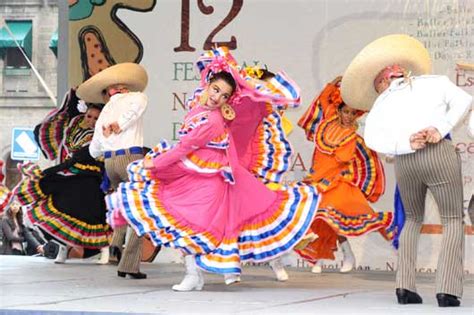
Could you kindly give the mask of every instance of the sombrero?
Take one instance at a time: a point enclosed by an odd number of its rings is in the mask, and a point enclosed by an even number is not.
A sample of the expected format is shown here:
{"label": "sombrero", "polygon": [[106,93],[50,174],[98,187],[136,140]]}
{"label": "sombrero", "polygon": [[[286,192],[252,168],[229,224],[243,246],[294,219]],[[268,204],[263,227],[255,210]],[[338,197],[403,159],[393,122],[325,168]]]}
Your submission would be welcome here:
{"label": "sombrero", "polygon": [[130,91],[143,91],[146,87],[148,81],[148,77],[145,69],[141,66],[135,63],[120,63],[105,69],[90,78],[79,86],[76,93],[83,101],[90,103],[103,103],[102,91],[111,85],[120,84],[126,85]]}
{"label": "sombrero", "polygon": [[341,92],[342,98],[346,104],[353,108],[365,111],[370,110],[378,95],[374,87],[374,81],[379,72],[386,67],[395,64],[397,64],[411,72],[412,75],[418,75],[429,74],[431,71],[431,59],[429,53],[422,43],[410,36],[403,34],[394,34],[382,37],[372,42],[362,49],[349,65],[344,74],[341,83]]}
{"label": "sombrero", "polygon": [[456,65],[458,69],[470,71],[474,71],[474,63],[463,62],[459,61],[460,62],[456,62]]}

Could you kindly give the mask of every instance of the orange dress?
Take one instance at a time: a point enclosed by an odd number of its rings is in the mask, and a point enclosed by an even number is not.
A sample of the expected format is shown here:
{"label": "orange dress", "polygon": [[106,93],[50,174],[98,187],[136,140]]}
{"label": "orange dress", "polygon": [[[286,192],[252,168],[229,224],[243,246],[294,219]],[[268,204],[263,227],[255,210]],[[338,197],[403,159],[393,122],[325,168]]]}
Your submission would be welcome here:
{"label": "orange dress", "polygon": [[[391,212],[375,212],[368,203],[374,202],[383,194],[385,181],[383,168],[375,152],[367,148],[363,140],[356,132],[355,127],[351,128],[343,127],[339,122],[339,118],[334,110],[338,105],[333,93],[337,92],[337,87],[329,84],[314,102],[299,122],[300,127],[306,126],[307,136],[313,140],[315,144],[312,168],[310,173],[304,181],[315,186],[322,195],[317,214],[311,226],[311,231],[319,236],[316,240],[308,244],[305,248],[296,251],[307,260],[314,263],[320,259],[334,259],[334,253],[337,249],[337,239],[338,235],[353,237],[377,230],[388,240],[392,237],[391,226],[393,217]],[[320,120],[310,124],[311,118]]]}

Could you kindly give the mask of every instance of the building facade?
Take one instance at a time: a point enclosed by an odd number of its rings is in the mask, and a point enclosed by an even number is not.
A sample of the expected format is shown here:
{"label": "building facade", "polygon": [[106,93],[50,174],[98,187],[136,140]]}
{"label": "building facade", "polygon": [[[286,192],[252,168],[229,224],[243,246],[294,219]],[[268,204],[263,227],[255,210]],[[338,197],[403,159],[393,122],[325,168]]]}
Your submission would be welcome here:
{"label": "building facade", "polygon": [[4,24],[0,29],[0,159],[4,161],[3,172],[6,176],[4,182],[9,188],[13,187],[19,178],[16,168],[16,162],[10,159],[12,129],[16,127],[33,127],[41,121],[50,110],[54,109],[54,103],[49,97],[29,64],[17,45],[20,45],[23,51],[30,59],[32,63],[44,80],[51,91],[56,95],[57,79],[57,60],[56,56],[58,19],[58,0],[1,0],[0,5],[0,21],[5,21],[15,38],[16,42],[11,38],[11,34],[6,30]]}

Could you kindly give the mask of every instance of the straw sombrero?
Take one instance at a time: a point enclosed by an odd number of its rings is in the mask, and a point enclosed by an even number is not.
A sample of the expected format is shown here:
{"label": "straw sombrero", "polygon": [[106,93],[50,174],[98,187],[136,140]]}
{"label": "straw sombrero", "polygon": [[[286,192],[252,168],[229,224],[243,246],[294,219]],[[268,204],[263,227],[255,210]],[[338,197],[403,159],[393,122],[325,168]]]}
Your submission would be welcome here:
{"label": "straw sombrero", "polygon": [[382,37],[372,42],[362,49],[349,65],[344,74],[341,84],[341,95],[345,103],[354,108],[366,111],[370,110],[378,95],[374,87],[374,81],[379,72],[386,67],[394,64],[398,64],[407,70],[411,71],[411,75],[418,75],[429,74],[431,71],[431,61],[429,53],[421,42],[412,37],[402,34],[394,34]]}
{"label": "straw sombrero", "polygon": [[458,69],[470,71],[474,71],[474,63],[462,62],[458,61],[460,62],[456,62],[456,65]]}
{"label": "straw sombrero", "polygon": [[79,97],[81,99],[89,103],[103,103],[102,91],[108,87],[115,84],[123,84],[127,86],[130,91],[143,91],[146,87],[148,81],[148,77],[145,69],[141,66],[135,63],[119,63],[103,70],[81,84],[78,88],[76,93]]}

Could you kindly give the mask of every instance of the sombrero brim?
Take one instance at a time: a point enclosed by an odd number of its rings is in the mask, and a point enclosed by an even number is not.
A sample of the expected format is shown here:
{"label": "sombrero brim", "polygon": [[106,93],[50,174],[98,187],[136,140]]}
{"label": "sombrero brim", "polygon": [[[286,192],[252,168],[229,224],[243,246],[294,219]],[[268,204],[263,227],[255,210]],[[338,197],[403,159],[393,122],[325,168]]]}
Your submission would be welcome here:
{"label": "sombrero brim", "polygon": [[111,85],[120,84],[126,85],[130,91],[143,91],[146,87],[148,81],[148,77],[145,69],[141,66],[135,63],[120,63],[105,69],[95,75],[83,83],[79,86],[76,93],[79,98],[89,103],[104,103],[102,91]]}
{"label": "sombrero brim", "polygon": [[365,111],[370,110],[374,103],[378,95],[374,87],[374,81],[379,72],[386,67],[394,64],[398,64],[415,75],[430,74],[432,66],[430,55],[423,44],[414,38],[404,34],[394,34],[382,37],[372,42],[362,49],[349,65],[344,74],[341,83],[341,94],[342,98],[346,104],[353,108]]}
{"label": "sombrero brim", "polygon": [[474,71],[474,63],[458,62],[456,64],[458,69],[472,71]]}

